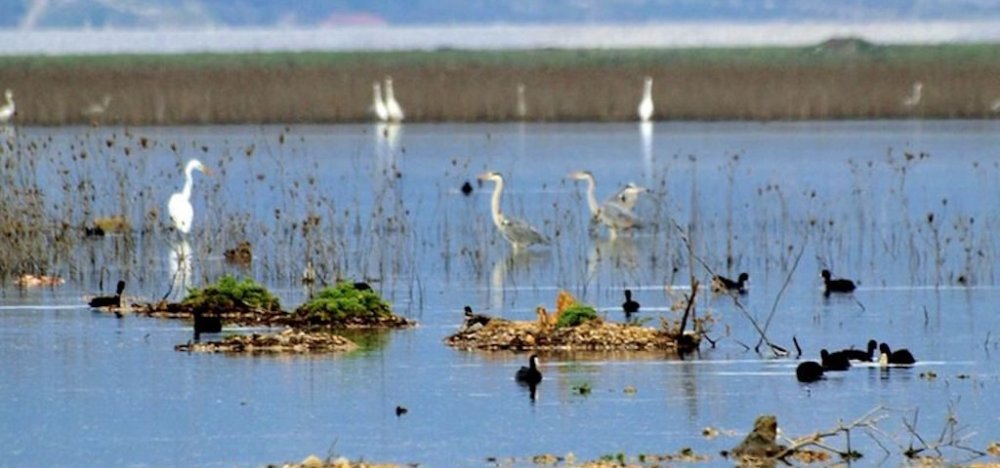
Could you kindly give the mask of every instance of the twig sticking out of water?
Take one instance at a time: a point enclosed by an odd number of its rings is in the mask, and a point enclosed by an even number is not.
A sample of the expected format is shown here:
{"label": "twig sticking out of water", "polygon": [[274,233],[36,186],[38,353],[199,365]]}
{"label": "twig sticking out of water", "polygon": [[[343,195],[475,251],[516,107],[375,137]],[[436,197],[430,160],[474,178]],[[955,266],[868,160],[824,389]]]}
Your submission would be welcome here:
{"label": "twig sticking out of water", "polygon": [[[780,346],[774,344],[767,338],[765,329],[761,328],[757,321],[753,317],[743,306],[739,301],[738,297],[732,296],[733,301],[736,306],[750,322],[760,336],[760,340],[754,351],[759,352],[760,343],[766,343],[770,349],[778,355],[788,355],[787,350]],[[678,232],[678,235],[688,248],[690,256],[694,259],[713,276],[715,275],[713,269],[702,259],[694,252],[691,242],[684,233],[683,228],[674,221],[672,224]],[[786,280],[786,284],[782,289],[783,292],[787,285],[794,270],[794,267]],[[805,244],[796,258],[795,267],[798,263],[798,259],[801,257]],[[771,313],[772,316],[777,305],[777,299]],[[693,288],[698,286],[694,283]],[[781,294],[779,292],[778,300]]]}
{"label": "twig sticking out of water", "polygon": [[[807,447],[816,447],[837,454],[843,459],[847,460],[859,458],[860,454],[851,448],[850,435],[852,430],[862,428],[867,429],[870,437],[872,432],[881,432],[877,427],[877,423],[886,418],[888,414],[882,405],[874,408],[855,420],[847,424],[839,420],[835,427],[791,440],[789,446],[775,456],[775,459],[782,460]],[[825,439],[836,436],[842,433],[845,435],[846,448],[842,451],[832,447],[826,443]]]}
{"label": "twig sticking out of water", "polygon": [[960,450],[979,457],[988,455],[987,453],[965,445],[965,442],[976,434],[975,432],[966,433],[968,426],[960,426],[953,405],[949,404],[948,414],[939,436],[937,440],[929,442],[917,432],[916,426],[920,408],[914,410],[912,421],[903,420],[904,425],[913,438],[919,441],[922,447],[913,447],[912,440],[910,446],[902,452],[908,458],[913,459],[925,452],[933,452],[939,457],[944,456],[941,449],[948,448]]}
{"label": "twig sticking out of water", "polygon": [[[798,266],[807,244],[807,239],[804,239],[799,250],[794,259],[792,267],[789,271],[779,291],[776,296],[769,314],[765,322],[761,336],[755,348],[755,350],[759,352],[759,348],[762,343],[766,341],[766,332],[776,312],[780,299],[790,283],[792,277]],[[773,350],[773,345],[769,342],[767,343]],[[738,299],[734,299],[738,304]]]}

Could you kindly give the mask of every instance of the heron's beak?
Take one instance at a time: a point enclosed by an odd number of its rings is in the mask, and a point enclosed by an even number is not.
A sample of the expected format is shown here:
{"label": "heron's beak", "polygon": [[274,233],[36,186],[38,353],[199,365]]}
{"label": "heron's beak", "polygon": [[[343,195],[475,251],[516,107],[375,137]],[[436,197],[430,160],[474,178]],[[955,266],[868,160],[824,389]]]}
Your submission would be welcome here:
{"label": "heron's beak", "polygon": [[203,167],[202,171],[204,175],[208,176],[212,176],[213,175],[213,171],[210,169],[206,167]]}
{"label": "heron's beak", "polygon": [[476,179],[482,181],[489,180],[491,176],[491,173],[486,172],[488,173],[483,173],[478,175]]}

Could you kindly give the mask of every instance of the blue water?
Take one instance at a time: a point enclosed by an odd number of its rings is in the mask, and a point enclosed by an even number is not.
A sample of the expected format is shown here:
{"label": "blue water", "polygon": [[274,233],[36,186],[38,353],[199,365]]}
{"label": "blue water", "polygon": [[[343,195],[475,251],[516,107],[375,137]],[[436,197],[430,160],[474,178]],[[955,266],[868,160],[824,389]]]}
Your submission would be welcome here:
{"label": "blue water", "polygon": [[[488,457],[527,457],[544,452],[592,459],[608,453],[667,453],[687,447],[712,456],[737,444],[759,414],[774,413],[785,436],[801,436],[884,406],[888,417],[879,424],[892,466],[911,439],[901,422],[919,408],[918,429],[936,439],[951,407],[978,450],[1000,437],[997,393],[1000,322],[994,306],[1000,299],[997,274],[1000,122],[660,123],[646,130],[633,124],[407,125],[400,130],[366,126],[139,128],[17,128],[13,150],[0,155],[14,183],[41,186],[49,213],[77,226],[98,215],[125,213],[136,227],[132,235],[80,240],[70,252],[52,252],[48,269],[68,279],[64,286],[22,291],[7,283],[0,290],[0,444],[9,465],[254,465],[299,460],[312,453],[437,466],[482,465]],[[83,299],[123,277],[130,283],[125,294],[153,301],[165,294],[171,281],[169,252],[181,241],[163,224],[165,201],[182,184],[181,166],[192,156],[214,169],[211,177],[195,176],[192,287],[228,272],[254,277],[277,292],[288,309],[304,300],[298,277],[308,257],[329,277],[366,278],[420,327],[368,337],[362,351],[336,356],[238,356],[183,354],[172,350],[192,335],[183,322],[91,312]],[[542,353],[544,379],[535,402],[511,379],[525,354],[453,351],[441,342],[461,323],[461,306],[512,318],[533,318],[535,305],[553,303],[558,289],[566,288],[617,321],[622,288],[632,288],[650,325],[678,315],[668,310],[673,295],[689,292],[691,274],[704,283],[709,276],[701,262],[724,274],[751,273],[751,293],[741,301],[756,320],[765,321],[787,277],[767,335],[774,343],[793,350],[793,335],[813,360],[821,348],[861,347],[871,337],[912,351],[921,362],[913,369],[856,368],[808,386],[795,382],[795,359],[752,352],[758,334],[730,298],[699,292],[698,311],[714,318],[709,336],[718,343],[685,361],[657,353]],[[563,178],[577,168],[594,171],[601,200],[629,180],[654,190],[636,208],[649,224],[634,236],[614,240],[589,238],[583,187]],[[478,187],[474,177],[487,169],[505,173],[504,212],[527,219],[555,239],[550,250],[514,257],[489,221],[489,186]],[[823,267],[860,282],[854,298],[822,298],[818,273]],[[221,251],[244,239],[254,244],[254,263],[245,270],[223,264]],[[859,431],[851,440],[872,464],[885,456],[876,443]],[[64,182],[93,181],[90,203],[60,189]],[[321,218],[319,227],[304,235],[300,225],[308,214]],[[712,440],[700,435],[705,426],[724,431]],[[467,180],[477,189],[467,198],[457,190]],[[594,388],[586,397],[573,391],[582,383]],[[950,460],[962,460],[963,452],[945,451]],[[699,259],[692,261],[680,229]],[[410,410],[397,419],[397,404]]]}

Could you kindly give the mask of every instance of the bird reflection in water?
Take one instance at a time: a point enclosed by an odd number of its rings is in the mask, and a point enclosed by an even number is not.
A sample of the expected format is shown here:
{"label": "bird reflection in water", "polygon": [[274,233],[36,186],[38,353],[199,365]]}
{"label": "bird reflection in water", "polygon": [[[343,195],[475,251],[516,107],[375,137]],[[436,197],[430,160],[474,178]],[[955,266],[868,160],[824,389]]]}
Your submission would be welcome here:
{"label": "bird reflection in water", "polygon": [[600,265],[607,262],[617,271],[623,270],[629,273],[636,279],[638,275],[638,259],[634,240],[629,237],[618,237],[613,239],[594,240],[591,244],[587,258],[587,269],[588,279],[594,278]]}
{"label": "bird reflection in water", "polygon": [[181,300],[187,293],[191,286],[192,270],[191,248],[187,240],[182,240],[172,245],[168,256],[168,265],[171,278],[171,285],[165,299],[173,297]]}
{"label": "bird reflection in water", "polygon": [[551,257],[551,251],[540,251],[522,250],[513,252],[507,257],[495,260],[491,271],[490,284],[490,308],[495,311],[502,311],[504,306],[506,286],[509,279],[513,276],[529,272],[533,266]]}

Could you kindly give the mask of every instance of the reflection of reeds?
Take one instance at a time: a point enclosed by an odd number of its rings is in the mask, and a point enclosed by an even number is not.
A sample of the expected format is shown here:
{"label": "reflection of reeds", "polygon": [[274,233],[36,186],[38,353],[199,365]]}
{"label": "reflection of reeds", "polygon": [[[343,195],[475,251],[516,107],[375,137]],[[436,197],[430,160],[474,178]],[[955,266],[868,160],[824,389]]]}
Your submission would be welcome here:
{"label": "reflection of reeds", "polygon": [[[654,76],[657,118],[670,120],[900,118],[979,118],[991,116],[990,102],[1000,96],[1000,58],[986,46],[954,46],[950,48],[889,48],[843,57],[818,56],[812,48],[715,51],[565,51],[332,54],[281,54],[175,57],[105,57],[82,62],[74,59],[7,59],[0,61],[0,83],[18,92],[19,123],[52,125],[90,122],[79,110],[106,93],[114,98],[101,123],[148,124],[271,122],[337,122],[370,120],[368,113],[372,80],[391,73],[409,121],[521,121],[513,91],[520,82],[526,86],[527,120],[610,121],[634,120],[643,75]],[[913,109],[901,104],[915,80],[925,83],[924,100]]]}

